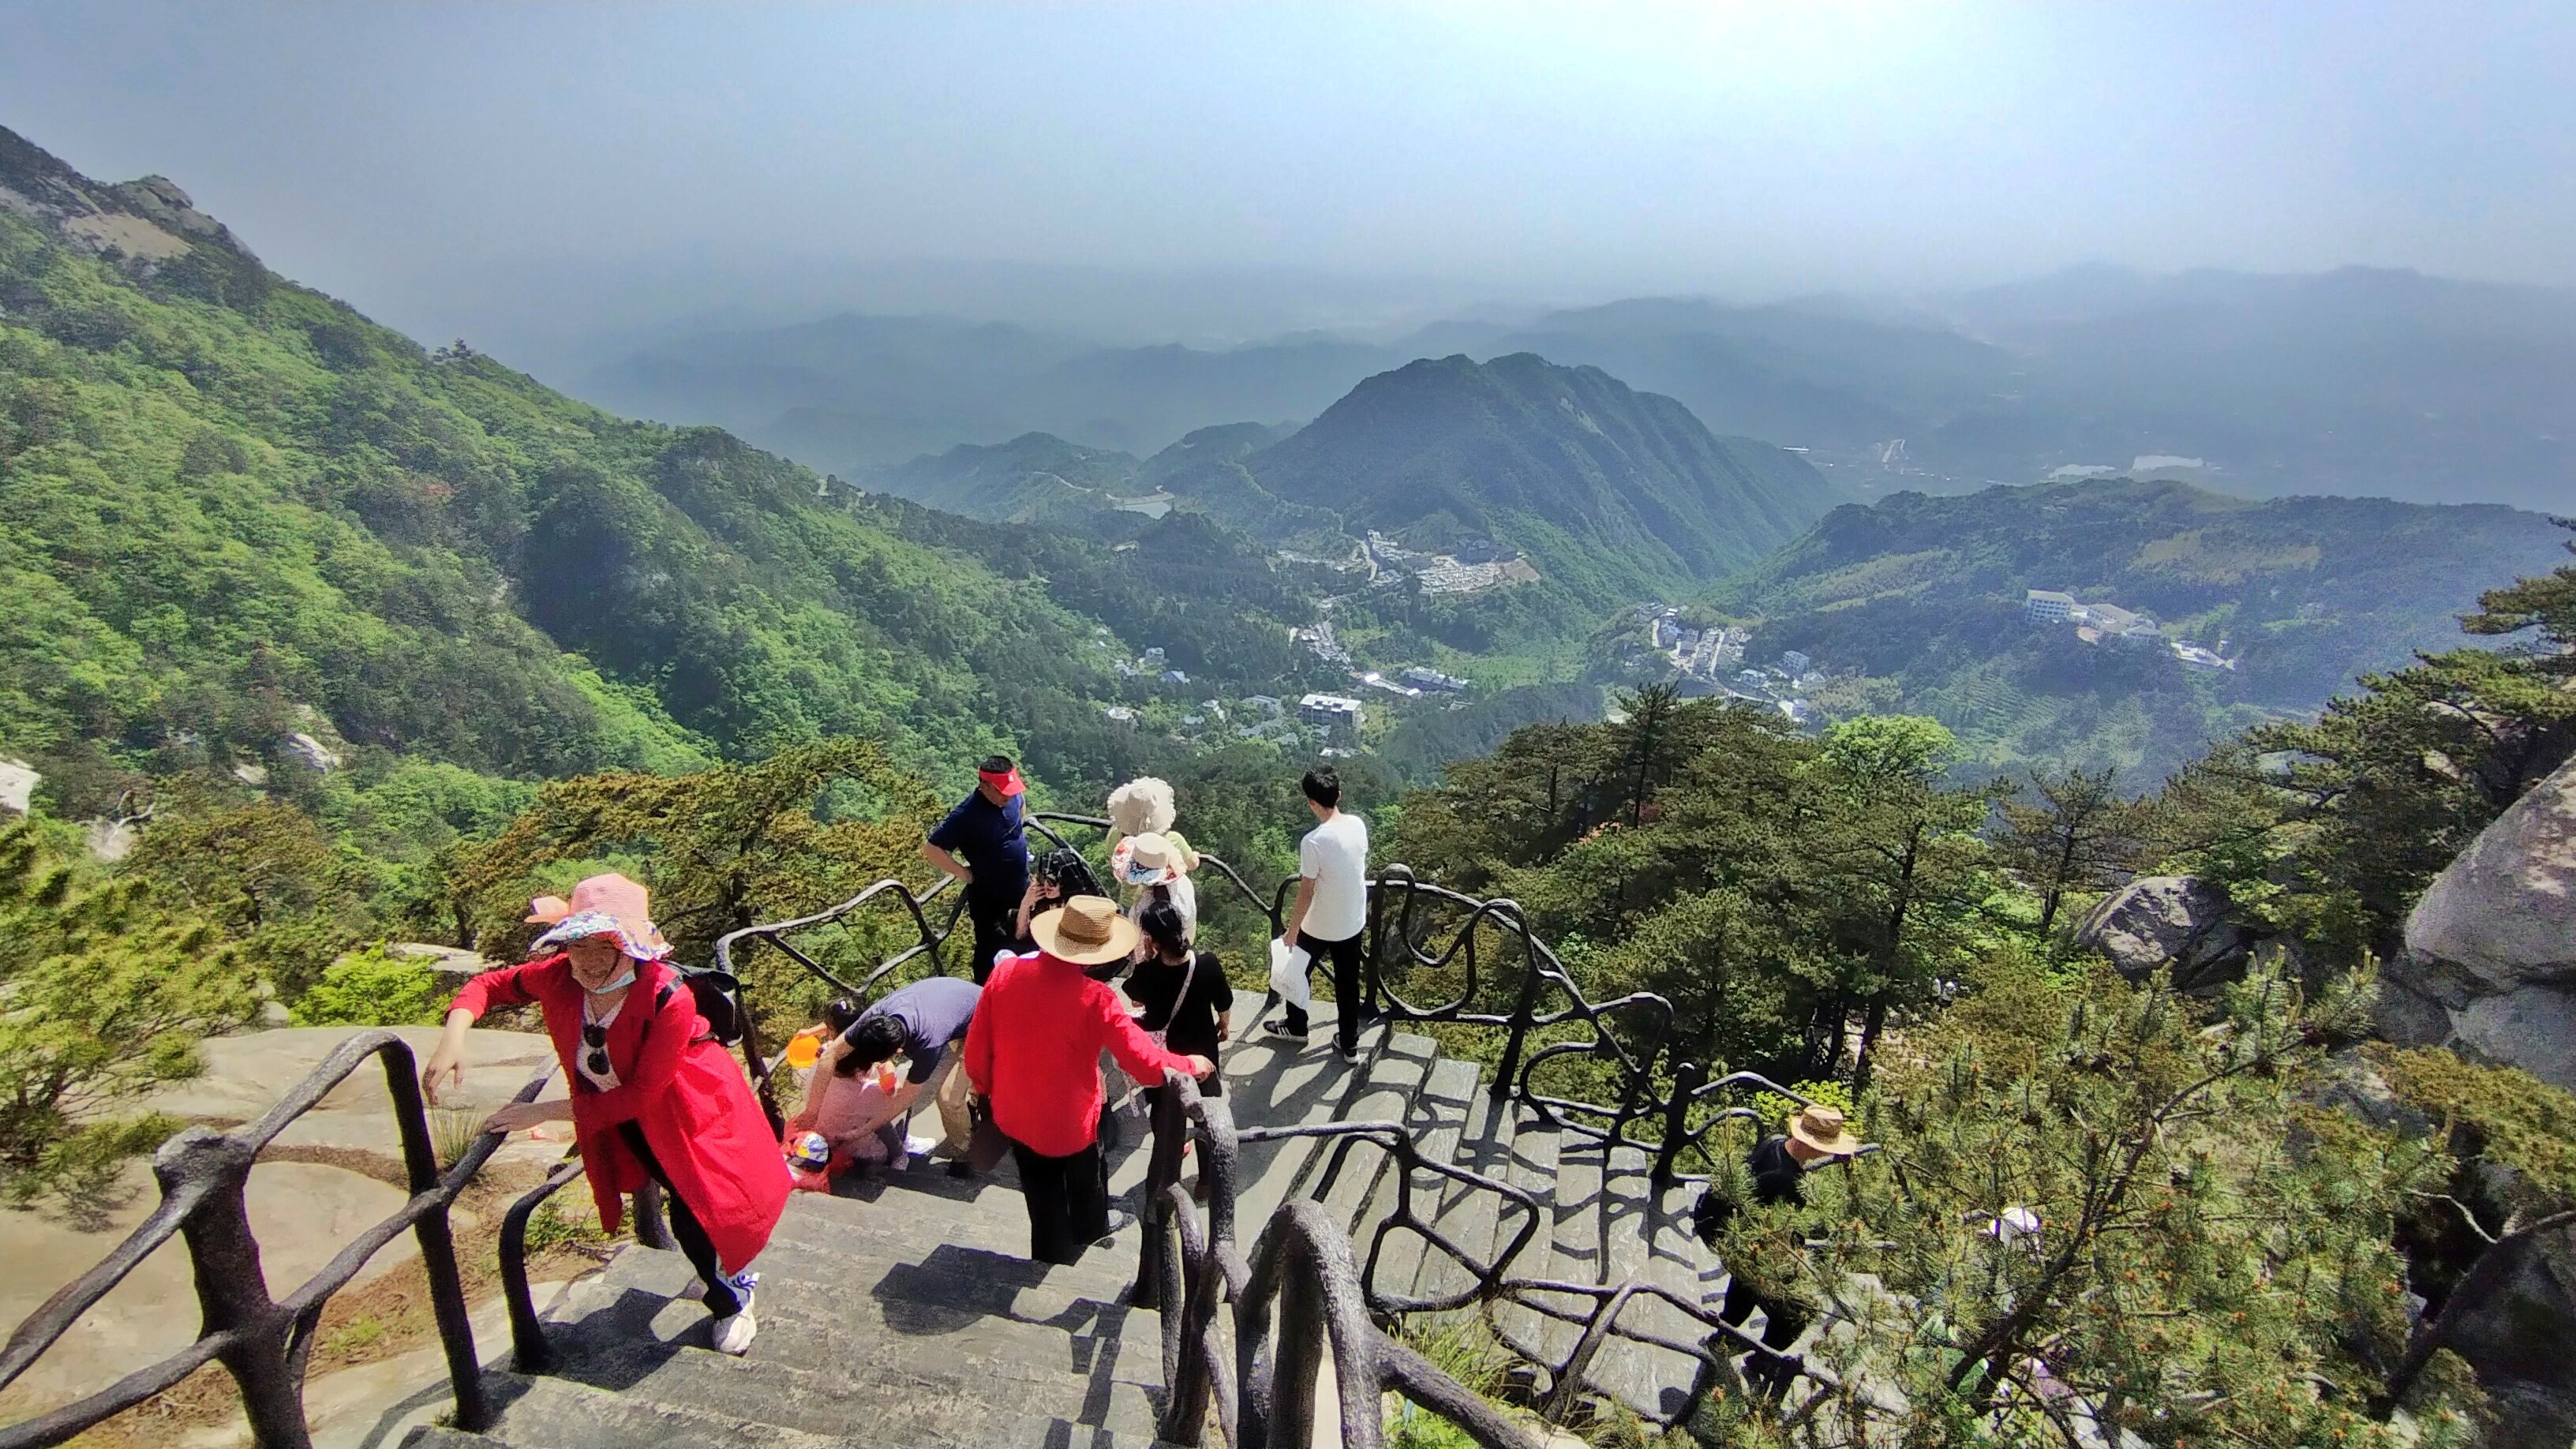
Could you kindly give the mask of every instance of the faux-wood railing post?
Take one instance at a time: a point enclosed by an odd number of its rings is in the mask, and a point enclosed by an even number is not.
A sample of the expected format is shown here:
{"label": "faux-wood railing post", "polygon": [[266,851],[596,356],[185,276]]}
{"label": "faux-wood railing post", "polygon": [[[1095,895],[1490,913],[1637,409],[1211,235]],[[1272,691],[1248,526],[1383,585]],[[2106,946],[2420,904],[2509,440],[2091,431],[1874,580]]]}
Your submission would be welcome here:
{"label": "faux-wood railing post", "polygon": [[[456,1427],[469,1433],[489,1428],[493,1418],[483,1387],[469,1311],[458,1266],[447,1204],[442,1201],[418,1218],[414,1228],[456,1405]],[[389,1091],[401,1136],[410,1190],[415,1198],[440,1188],[442,1175],[428,1131],[421,1086],[408,1049],[385,1055]]]}
{"label": "faux-wood railing post", "polygon": [[301,1404],[300,1385],[287,1357],[290,1319],[270,1295],[247,1215],[246,1185],[256,1154],[248,1145],[203,1128],[190,1128],[162,1146],[153,1167],[165,1198],[192,1180],[213,1178],[218,1184],[179,1229],[189,1250],[203,1320],[201,1335],[240,1329],[245,1337],[219,1359],[235,1377],[255,1443],[262,1449],[308,1449],[311,1443]]}
{"label": "faux-wood railing post", "polygon": [[1508,1100],[1516,1090],[1526,1037],[1533,1025],[1541,972],[1524,921],[1521,928],[1524,945],[1524,965],[1520,988],[1511,1012],[1506,1049],[1494,1076],[1489,1095],[1497,1101]]}
{"label": "faux-wood railing post", "polygon": [[1666,1109],[1662,1137],[1652,1177],[1653,1184],[1658,1190],[1670,1187],[1675,1179],[1675,1166],[1687,1132],[1687,1113],[1694,1095],[1706,1078],[1706,1068],[1698,1062],[1683,1061],[1676,1069],[1672,1095]]}
{"label": "faux-wood railing post", "polygon": [[[1272,1355],[1270,1409],[1263,1449],[1313,1449],[1320,1372],[1328,1351],[1327,1330],[1323,1308],[1304,1273],[1293,1262],[1280,1284],[1275,1321],[1277,1338]],[[1289,1246],[1292,1259],[1299,1254],[1298,1244]]]}

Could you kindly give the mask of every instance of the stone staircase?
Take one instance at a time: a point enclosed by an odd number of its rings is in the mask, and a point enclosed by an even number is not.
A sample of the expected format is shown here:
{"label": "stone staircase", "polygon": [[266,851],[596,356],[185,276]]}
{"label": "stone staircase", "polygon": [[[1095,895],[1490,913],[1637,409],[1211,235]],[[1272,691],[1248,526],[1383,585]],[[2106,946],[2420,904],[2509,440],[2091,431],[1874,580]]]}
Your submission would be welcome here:
{"label": "stone staircase", "polygon": [[[1125,1304],[1139,1263],[1139,1228],[1131,1222],[1077,1265],[1048,1267],[1026,1260],[1026,1220],[1009,1163],[984,1180],[950,1179],[937,1163],[844,1185],[844,1196],[797,1194],[759,1262],[758,1341],[741,1360],[713,1353],[693,1274],[679,1254],[629,1246],[548,1314],[557,1367],[549,1376],[492,1375],[500,1419],[487,1436],[420,1427],[403,1442],[414,1449],[628,1449],[632,1446],[1015,1445],[1151,1445],[1163,1396],[1159,1314]],[[1647,1277],[1695,1300],[1722,1281],[1687,1228],[1688,1189],[1652,1192],[1645,1154],[1595,1145],[1487,1095],[1474,1064],[1441,1057],[1430,1038],[1376,1027],[1364,1035],[1361,1065],[1347,1067],[1332,1053],[1329,1015],[1304,1050],[1256,1032],[1264,998],[1239,992],[1223,1087],[1239,1129],[1372,1119],[1405,1124],[1424,1156],[1516,1183],[1538,1200],[1542,1221],[1508,1277],[1590,1284]],[[1353,1233],[1361,1263],[1398,1196],[1392,1154],[1367,1139],[1326,1137],[1244,1143],[1237,1220],[1246,1248],[1283,1201],[1312,1197]],[[1662,1421],[1681,1413],[1702,1365],[1686,1356],[1612,1337],[1590,1361],[1581,1390]],[[1497,1194],[1417,1169],[1413,1210],[1473,1254],[1491,1256],[1518,1231],[1523,1210]],[[1424,1295],[1470,1287],[1469,1271],[1407,1230],[1389,1232],[1372,1280],[1378,1292]],[[1532,1386],[1545,1392],[1579,1340],[1580,1323],[1509,1303],[1495,1314],[1502,1339],[1533,1364]],[[1129,1118],[1112,1161],[1113,1202],[1136,1209],[1149,1155],[1143,1122]],[[1666,1304],[1633,1300],[1621,1320],[1689,1343],[1702,1334]],[[1531,1294],[1581,1317],[1595,1306],[1589,1296]]]}

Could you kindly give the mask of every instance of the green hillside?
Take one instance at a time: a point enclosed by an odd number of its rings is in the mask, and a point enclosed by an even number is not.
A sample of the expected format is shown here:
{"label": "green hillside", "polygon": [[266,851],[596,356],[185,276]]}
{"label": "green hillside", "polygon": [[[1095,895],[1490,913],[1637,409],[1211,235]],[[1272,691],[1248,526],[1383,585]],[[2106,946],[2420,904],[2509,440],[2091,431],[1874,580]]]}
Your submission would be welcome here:
{"label": "green hillside", "polygon": [[1379,529],[1414,547],[1441,550],[1486,543],[1523,551],[1539,569],[1596,607],[1641,598],[1718,576],[1791,539],[1835,501],[1830,485],[1799,459],[1767,444],[1712,436],[1679,402],[1631,389],[1596,368],[1561,368],[1529,353],[1477,364],[1462,356],[1420,361],[1366,380],[1307,427],[1245,463],[1266,491],[1288,501],[1334,510],[1352,530]]}
{"label": "green hillside", "polygon": [[[1828,709],[1903,708],[1938,715],[1990,763],[2043,759],[2113,764],[2150,778],[2169,770],[2209,741],[2262,718],[2313,711],[2365,672],[2402,666],[2416,651],[2457,646],[2457,617],[2495,577],[2546,572],[2565,536],[2543,516],[2492,505],[2440,506],[2347,498],[2235,499],[2178,483],[2110,480],[1988,490],[1954,498],[1901,493],[1870,507],[1848,506],[1710,595],[1716,607],[1757,624],[1747,658],[1764,662],[1795,648],[1836,679],[1818,697]],[[2023,614],[2027,589],[2057,590],[2153,616],[2166,634],[2205,644],[2238,662],[2233,670],[2187,668],[2168,648],[2085,644],[2070,626],[2036,627]]]}
{"label": "green hillside", "polygon": [[1526,353],[1477,364],[1462,356],[1423,360],[1365,379],[1313,422],[1288,434],[1254,423],[1198,429],[1146,461],[1033,433],[998,446],[962,447],[869,475],[872,485],[939,507],[998,522],[1070,518],[1114,508],[1119,497],[1152,494],[1269,545],[1337,553],[1376,530],[1419,552],[1526,555],[1547,582],[1545,615],[1560,617],[1685,590],[1746,564],[1793,537],[1835,501],[1833,487],[1797,457],[1759,441],[1716,438],[1673,399],[1635,391],[1597,369],[1560,367]]}
{"label": "green hillside", "polygon": [[[955,536],[951,520],[887,500],[827,496],[819,477],[718,432],[619,421],[460,346],[431,351],[275,274],[167,181],[101,186],[0,130],[0,575],[13,606],[0,621],[0,753],[36,764],[55,815],[98,813],[147,777],[299,766],[298,733],[355,763],[435,761],[480,777],[542,778],[613,765],[669,767],[846,733],[882,740],[903,765],[948,778],[974,752],[1013,748],[1059,783],[1091,782],[1137,766],[1146,742],[1103,720],[1098,705],[1134,692],[1109,667],[1182,607],[1247,670],[1280,667],[1285,627],[1261,608],[1294,609],[1262,561],[1177,544],[1231,565],[1225,580],[1173,571],[1159,556],[1089,547],[1051,555],[1044,533],[991,527]],[[1102,612],[1096,621],[1059,601],[1078,595]]]}
{"label": "green hillside", "polygon": [[1079,446],[1047,433],[1032,432],[999,445],[965,445],[866,475],[870,485],[934,508],[981,519],[1024,523],[1078,517],[1112,507],[1129,492],[1140,464],[1127,453]]}

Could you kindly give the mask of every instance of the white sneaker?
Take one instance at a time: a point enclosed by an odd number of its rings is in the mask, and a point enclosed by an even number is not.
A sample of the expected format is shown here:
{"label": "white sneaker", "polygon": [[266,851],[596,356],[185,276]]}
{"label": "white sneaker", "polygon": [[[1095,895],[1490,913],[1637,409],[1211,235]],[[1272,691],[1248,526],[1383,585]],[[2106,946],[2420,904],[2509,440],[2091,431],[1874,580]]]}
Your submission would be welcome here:
{"label": "white sneaker", "polygon": [[907,1150],[909,1155],[915,1157],[927,1157],[939,1144],[940,1139],[924,1136],[907,1136]]}
{"label": "white sneaker", "polygon": [[735,1313],[716,1319],[712,1326],[713,1343],[717,1351],[734,1356],[746,1354],[758,1330],[752,1312],[759,1275],[746,1271],[733,1276],[731,1283],[735,1290],[739,1307]]}

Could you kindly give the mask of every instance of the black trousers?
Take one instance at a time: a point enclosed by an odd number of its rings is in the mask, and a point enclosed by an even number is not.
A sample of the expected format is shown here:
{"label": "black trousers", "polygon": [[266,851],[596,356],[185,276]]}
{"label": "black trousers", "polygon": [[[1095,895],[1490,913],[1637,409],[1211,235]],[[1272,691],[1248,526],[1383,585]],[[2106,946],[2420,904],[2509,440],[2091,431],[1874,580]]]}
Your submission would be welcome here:
{"label": "black trousers", "polygon": [[985,984],[992,970],[995,954],[1004,951],[1016,951],[1018,944],[1016,929],[1017,901],[1001,905],[988,904],[969,896],[965,910],[973,933],[971,972],[973,981],[979,986]]}
{"label": "black trousers", "polygon": [[1030,1258],[1049,1264],[1078,1263],[1084,1249],[1109,1233],[1105,1161],[1097,1142],[1070,1156],[1049,1158],[1015,1141],[1011,1145],[1031,1226]]}
{"label": "black trousers", "polygon": [[[1294,944],[1308,953],[1311,962],[1321,963],[1329,954],[1333,986],[1337,1007],[1336,1044],[1344,1054],[1356,1053],[1359,1031],[1368,1013],[1362,986],[1362,944],[1366,930],[1343,940],[1323,941],[1301,931]],[[1309,1029],[1308,1013],[1292,1004],[1284,1004],[1283,1024],[1291,1032],[1303,1036]]]}
{"label": "black trousers", "polygon": [[[1810,1318],[1804,1306],[1766,1297],[1740,1277],[1731,1276],[1719,1318],[1729,1326],[1741,1328],[1758,1306],[1767,1314],[1766,1326],[1759,1339],[1765,1347],[1785,1353],[1807,1326]],[[1776,1398],[1786,1391],[1791,1375],[1782,1372],[1764,1355],[1754,1354],[1747,1357],[1746,1376],[1755,1387]]]}
{"label": "black trousers", "polygon": [[621,1137],[654,1181],[661,1185],[672,1234],[707,1287],[702,1299],[712,1314],[722,1318],[740,1311],[742,1305],[728,1278],[722,1272],[716,1251],[692,1209],[673,1185],[649,1145],[638,1123],[631,1121],[618,1124]]}

